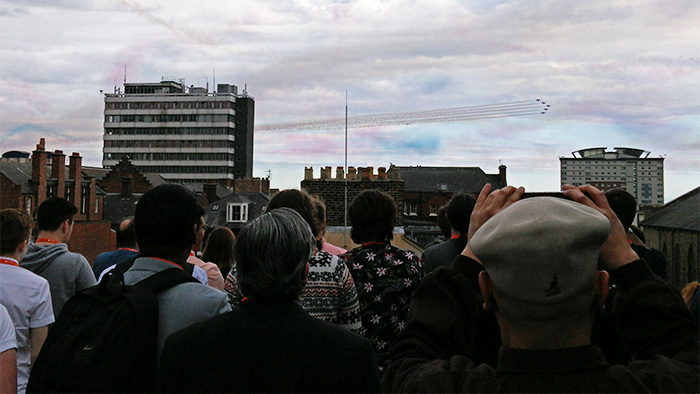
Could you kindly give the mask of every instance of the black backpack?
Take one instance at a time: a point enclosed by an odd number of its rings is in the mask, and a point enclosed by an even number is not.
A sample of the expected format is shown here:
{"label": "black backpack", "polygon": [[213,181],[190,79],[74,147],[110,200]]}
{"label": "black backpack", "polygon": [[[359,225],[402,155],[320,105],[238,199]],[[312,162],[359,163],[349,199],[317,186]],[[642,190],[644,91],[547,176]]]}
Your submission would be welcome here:
{"label": "black backpack", "polygon": [[152,392],[155,388],[157,355],[158,307],[157,292],[185,282],[200,283],[190,275],[178,268],[167,269],[151,276],[133,285],[125,285],[123,275],[130,263],[113,269],[97,285],[79,292],[68,300],[52,327],[31,372],[26,392]]}

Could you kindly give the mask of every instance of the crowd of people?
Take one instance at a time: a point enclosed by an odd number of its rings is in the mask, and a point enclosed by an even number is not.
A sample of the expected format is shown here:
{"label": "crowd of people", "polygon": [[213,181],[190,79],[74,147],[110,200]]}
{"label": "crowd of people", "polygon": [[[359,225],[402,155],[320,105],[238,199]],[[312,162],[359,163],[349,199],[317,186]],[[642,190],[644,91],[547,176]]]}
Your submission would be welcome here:
{"label": "crowd of people", "polygon": [[[302,190],[282,190],[273,196],[262,215],[244,226],[236,235],[228,228],[209,229],[193,194],[181,185],[165,184],[146,191],[137,203],[135,214],[117,227],[117,250],[101,253],[91,265],[82,255],[67,250],[77,209],[67,200],[53,196],[38,207],[35,220],[16,208],[0,211],[0,392],[77,391],[230,392],[698,392],[700,388],[698,335],[697,282],[682,295],[664,280],[666,260],[661,253],[645,246],[631,228],[637,202],[621,189],[603,193],[591,186],[567,187],[560,197],[523,198],[524,189],[508,187],[494,191],[486,184],[478,196],[459,193],[438,213],[445,225],[446,241],[427,247],[420,256],[391,244],[397,215],[395,201],[386,193],[369,189],[358,194],[349,207],[350,235],[357,247],[348,251],[325,241],[325,204]],[[155,299],[153,339],[141,349],[154,354],[137,361],[154,364],[139,374],[104,374],[135,367],[128,362],[93,358],[128,328],[118,324],[99,333],[77,332],[93,341],[71,349],[62,332],[95,317],[79,311],[86,294],[102,303],[115,303],[144,291]]]}

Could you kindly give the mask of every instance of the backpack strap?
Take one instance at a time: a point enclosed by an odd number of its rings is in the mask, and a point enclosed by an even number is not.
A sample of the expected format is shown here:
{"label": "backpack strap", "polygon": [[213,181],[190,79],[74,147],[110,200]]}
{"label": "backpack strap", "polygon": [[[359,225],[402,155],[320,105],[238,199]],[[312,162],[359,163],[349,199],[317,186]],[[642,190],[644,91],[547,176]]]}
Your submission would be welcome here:
{"label": "backpack strap", "polygon": [[191,282],[200,284],[201,283],[189,274],[182,270],[177,268],[168,268],[138,282],[134,285],[136,286],[147,289],[154,292],[157,292],[174,286],[183,283]]}

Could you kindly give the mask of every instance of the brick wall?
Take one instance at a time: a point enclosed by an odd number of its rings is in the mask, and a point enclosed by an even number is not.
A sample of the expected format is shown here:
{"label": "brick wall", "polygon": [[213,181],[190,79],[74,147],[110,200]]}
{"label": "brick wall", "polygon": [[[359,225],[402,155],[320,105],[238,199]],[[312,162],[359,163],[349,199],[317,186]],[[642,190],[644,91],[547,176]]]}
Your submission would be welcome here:
{"label": "brick wall", "polygon": [[[331,171],[327,168],[323,169],[324,173],[322,178],[310,179],[309,168],[306,168],[306,178],[301,183],[301,188],[304,189],[312,195],[323,200],[327,207],[326,218],[327,226],[341,226],[344,224],[345,200],[345,180],[336,178],[331,178],[327,176],[326,171]],[[384,179],[378,175],[362,179],[349,179],[347,183],[348,185],[348,206],[352,203],[353,199],[362,191],[376,189],[385,192],[394,198],[397,209],[397,225],[403,225],[404,194],[404,181],[401,179]]]}
{"label": "brick wall", "polygon": [[103,252],[112,251],[116,249],[116,233],[111,230],[110,223],[105,221],[94,222],[94,221],[88,222],[74,222],[73,232],[68,244],[70,251],[80,253],[88,260],[91,265],[97,256]]}
{"label": "brick wall", "polygon": [[15,185],[8,179],[4,175],[0,174],[0,209],[13,208],[24,208],[20,205],[21,201],[21,187]]}
{"label": "brick wall", "polygon": [[130,176],[132,179],[132,192],[138,194],[143,193],[152,187],[150,183],[133,165],[128,159],[124,158],[101,180],[97,184],[108,193],[121,193],[122,189],[122,178]]}

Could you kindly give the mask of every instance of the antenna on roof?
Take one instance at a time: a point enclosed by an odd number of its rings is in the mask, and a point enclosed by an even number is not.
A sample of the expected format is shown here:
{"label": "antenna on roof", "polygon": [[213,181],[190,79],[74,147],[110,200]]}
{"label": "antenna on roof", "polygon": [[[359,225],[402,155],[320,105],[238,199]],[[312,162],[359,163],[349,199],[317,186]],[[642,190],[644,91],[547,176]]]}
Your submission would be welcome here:
{"label": "antenna on roof", "polygon": [[125,86],[127,79],[127,66],[125,63],[124,70],[124,86]]}
{"label": "antenna on roof", "polygon": [[213,68],[213,84],[212,91],[215,93],[217,93],[216,86],[215,72],[215,68]]}

